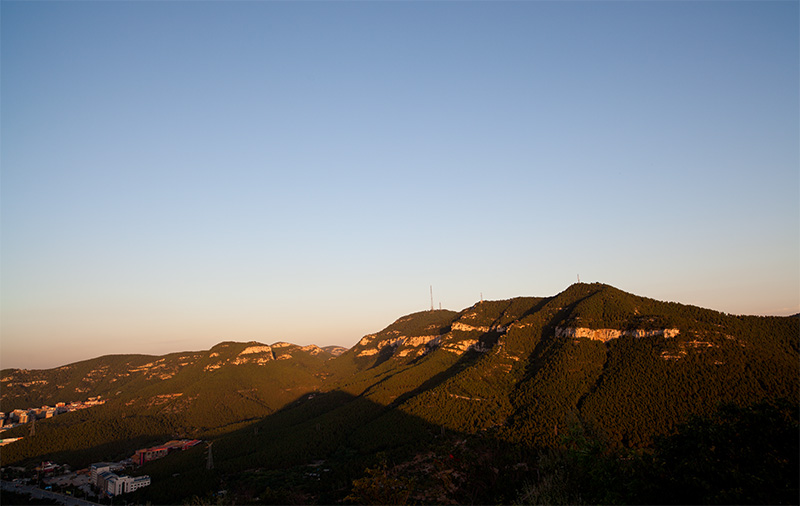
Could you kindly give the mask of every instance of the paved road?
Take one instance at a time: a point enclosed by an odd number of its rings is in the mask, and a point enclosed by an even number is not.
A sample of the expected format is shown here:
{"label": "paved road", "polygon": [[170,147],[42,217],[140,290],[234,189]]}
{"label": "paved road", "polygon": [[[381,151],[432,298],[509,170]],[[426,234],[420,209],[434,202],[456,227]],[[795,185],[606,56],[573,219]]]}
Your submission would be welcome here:
{"label": "paved road", "polygon": [[86,500],[41,489],[31,486],[24,485],[6,481],[0,480],[0,486],[5,490],[29,495],[33,498],[47,498],[58,502],[66,506],[99,506],[98,503],[91,502]]}

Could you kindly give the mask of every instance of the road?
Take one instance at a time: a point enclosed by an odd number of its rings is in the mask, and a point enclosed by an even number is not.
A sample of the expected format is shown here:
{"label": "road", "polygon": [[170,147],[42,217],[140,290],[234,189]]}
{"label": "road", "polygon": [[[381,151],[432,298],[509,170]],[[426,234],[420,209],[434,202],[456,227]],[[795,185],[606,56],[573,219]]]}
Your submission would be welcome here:
{"label": "road", "polygon": [[86,500],[41,489],[31,486],[0,480],[0,486],[4,490],[29,495],[33,498],[45,498],[53,500],[67,506],[99,506],[98,503],[91,502]]}

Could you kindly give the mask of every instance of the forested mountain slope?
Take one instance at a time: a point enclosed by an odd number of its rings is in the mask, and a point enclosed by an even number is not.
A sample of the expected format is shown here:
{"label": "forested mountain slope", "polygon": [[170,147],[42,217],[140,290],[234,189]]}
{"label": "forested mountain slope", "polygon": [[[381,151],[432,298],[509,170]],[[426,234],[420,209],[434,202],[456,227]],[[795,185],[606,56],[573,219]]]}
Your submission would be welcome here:
{"label": "forested mountain slope", "polygon": [[[500,301],[483,301],[461,311],[427,311],[404,316],[381,331],[363,337],[354,347],[337,356],[315,347],[302,348],[285,343],[222,343],[207,351],[152,357],[105,357],[49,371],[3,371],[3,408],[19,402],[64,400],[62,393],[107,396],[109,403],[79,416],[68,415],[41,422],[35,440],[24,440],[3,449],[3,464],[37,459],[47,455],[84,462],[99,454],[170,434],[214,439],[216,472],[204,475],[200,449],[167,463],[152,463],[153,485],[142,497],[157,503],[179,501],[181,491],[170,477],[183,465],[182,482],[212,487],[224,480],[247,496],[261,488],[311,494],[302,501],[341,501],[378,451],[389,452],[398,463],[397,473],[434,464],[431,449],[440,445],[476,452],[471,458],[498,470],[492,486],[470,495],[418,496],[417,501],[501,501],[500,492],[523,478],[533,452],[564,447],[566,437],[579,432],[611,449],[651,448],[658,436],[669,434],[693,416],[711,416],[722,402],[740,406],[781,399],[797,407],[800,396],[800,320],[796,317],[758,317],[729,315],[701,308],[640,297],[603,284],[575,284],[553,297],[524,297]],[[306,466],[323,460],[336,465],[326,478],[309,489]],[[64,442],[68,434],[78,434],[91,443],[92,452]],[[279,495],[274,500],[285,503],[288,496]],[[459,470],[462,479],[473,471]]]}
{"label": "forested mountain slope", "polygon": [[409,315],[376,335],[369,335],[331,365],[360,363],[359,371],[330,387],[392,407],[436,425],[470,433],[495,427],[504,439],[538,446],[556,444],[569,427],[578,424],[626,447],[648,445],[653,434],[666,433],[691,414],[708,414],[721,402],[747,404],[770,398],[798,398],[800,370],[798,363],[798,318],[734,316],[696,307],[639,297],[602,284],[576,284],[554,297],[481,302],[457,314],[437,311]]}

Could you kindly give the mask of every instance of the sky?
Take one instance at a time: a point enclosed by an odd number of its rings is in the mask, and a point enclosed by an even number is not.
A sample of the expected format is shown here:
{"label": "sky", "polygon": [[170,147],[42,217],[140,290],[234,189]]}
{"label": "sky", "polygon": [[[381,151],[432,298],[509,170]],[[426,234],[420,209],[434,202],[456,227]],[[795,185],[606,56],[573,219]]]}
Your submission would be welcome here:
{"label": "sky", "polygon": [[379,1],[282,2],[262,1],[1,1],[0,14],[0,367],[48,368],[107,354],[197,351],[226,340],[349,346],[406,314],[429,309],[431,286],[435,306],[458,311],[484,299],[555,295],[577,281],[605,283],[638,295],[740,314],[788,315],[800,312],[800,140],[798,1],[719,2]]}

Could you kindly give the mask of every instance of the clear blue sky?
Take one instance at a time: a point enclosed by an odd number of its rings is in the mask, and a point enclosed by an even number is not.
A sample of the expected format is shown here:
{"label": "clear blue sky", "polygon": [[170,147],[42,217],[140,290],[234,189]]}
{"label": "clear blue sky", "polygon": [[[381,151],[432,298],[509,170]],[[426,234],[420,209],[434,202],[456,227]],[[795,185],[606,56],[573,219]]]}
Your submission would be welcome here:
{"label": "clear blue sky", "polygon": [[800,195],[798,2],[102,2],[35,2],[3,0],[1,13],[2,367],[45,368],[107,353],[152,353],[204,349],[224,340],[351,345],[406,313],[428,309],[430,284],[437,304],[457,311],[485,299],[555,295],[577,280],[600,281],[637,294],[735,313],[788,315],[800,311]]}

